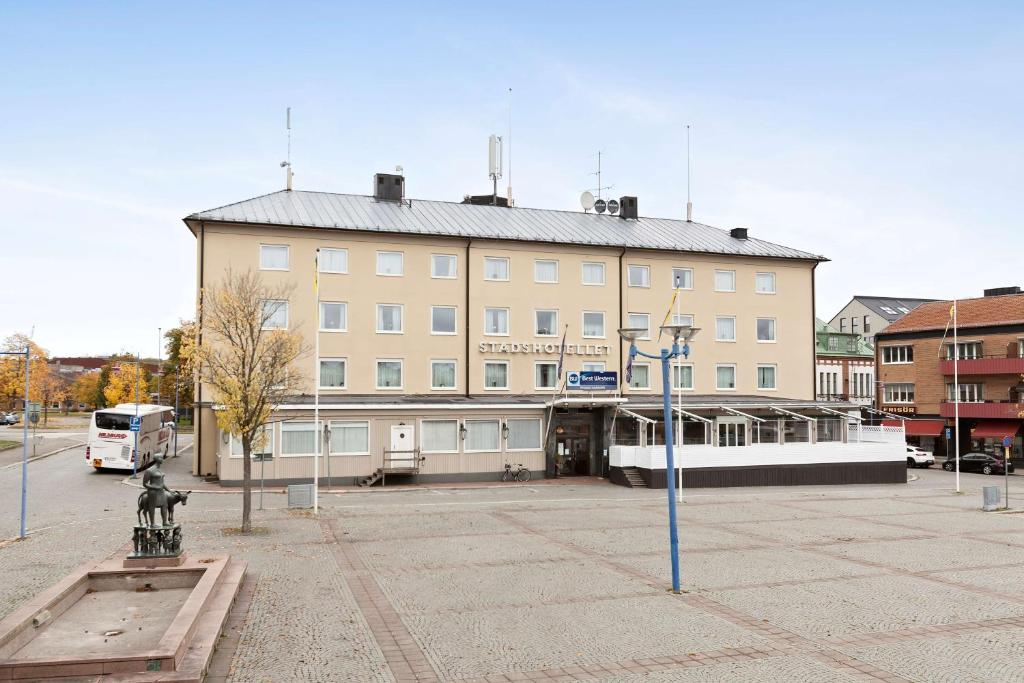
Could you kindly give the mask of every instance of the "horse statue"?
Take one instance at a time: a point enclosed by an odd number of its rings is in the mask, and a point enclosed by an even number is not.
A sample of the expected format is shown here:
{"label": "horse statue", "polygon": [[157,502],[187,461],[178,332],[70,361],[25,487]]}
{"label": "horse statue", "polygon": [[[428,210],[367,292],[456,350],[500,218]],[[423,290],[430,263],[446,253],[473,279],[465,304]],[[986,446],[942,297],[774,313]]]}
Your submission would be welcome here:
{"label": "horse statue", "polygon": [[[174,524],[174,506],[179,503],[186,506],[188,497],[192,491],[183,492],[175,490],[165,490],[163,496],[167,511],[166,520],[164,520],[164,526]],[[139,494],[137,515],[140,527],[143,525],[143,516],[145,516],[146,525],[150,526],[154,526],[155,510],[156,506],[151,508],[149,504],[151,492],[147,490]]]}

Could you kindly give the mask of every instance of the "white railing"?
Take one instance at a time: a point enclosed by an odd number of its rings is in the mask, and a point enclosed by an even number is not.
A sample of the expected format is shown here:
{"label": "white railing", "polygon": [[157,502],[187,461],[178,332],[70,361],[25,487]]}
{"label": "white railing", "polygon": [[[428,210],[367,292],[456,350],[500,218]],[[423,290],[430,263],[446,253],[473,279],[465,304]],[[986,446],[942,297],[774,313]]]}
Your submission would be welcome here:
{"label": "white railing", "polygon": [[860,442],[883,443],[891,443],[906,444],[905,432],[902,424],[896,426],[878,425],[861,425],[858,427],[851,425],[849,440],[855,442],[859,431]]}
{"label": "white railing", "polygon": [[[903,442],[874,442],[866,441],[859,443],[841,443],[833,442],[817,444],[800,443],[776,444],[757,444],[736,447],[690,446],[675,449],[675,458],[682,468],[720,467],[795,464],[861,462],[903,461],[905,457]],[[612,446],[609,453],[609,464],[614,467],[633,467],[656,470],[666,468],[666,451],[664,446]]]}

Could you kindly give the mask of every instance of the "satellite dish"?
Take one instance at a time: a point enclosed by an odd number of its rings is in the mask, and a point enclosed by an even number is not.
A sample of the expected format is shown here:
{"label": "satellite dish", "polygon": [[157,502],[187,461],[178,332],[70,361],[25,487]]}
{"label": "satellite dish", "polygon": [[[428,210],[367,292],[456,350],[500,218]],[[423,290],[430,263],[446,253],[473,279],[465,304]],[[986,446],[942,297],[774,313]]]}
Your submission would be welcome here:
{"label": "satellite dish", "polygon": [[595,204],[595,199],[592,193],[588,191],[584,191],[581,195],[580,200],[582,207],[586,212],[594,208]]}
{"label": "satellite dish", "polygon": [[619,201],[612,199],[607,202],[607,209],[610,214],[617,214],[619,209]]}
{"label": "satellite dish", "polygon": [[606,209],[606,202],[602,199],[597,199],[594,206],[595,211],[600,214],[604,213]]}

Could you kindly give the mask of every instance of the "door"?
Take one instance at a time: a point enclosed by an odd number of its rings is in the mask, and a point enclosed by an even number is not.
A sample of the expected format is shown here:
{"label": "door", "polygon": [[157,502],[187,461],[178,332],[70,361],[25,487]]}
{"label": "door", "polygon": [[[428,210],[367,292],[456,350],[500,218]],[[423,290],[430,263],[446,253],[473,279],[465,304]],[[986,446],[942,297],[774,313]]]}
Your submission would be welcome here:
{"label": "door", "polygon": [[408,425],[391,425],[390,453],[385,454],[385,468],[417,468],[415,448],[415,431],[414,426]]}
{"label": "door", "polygon": [[719,440],[719,447],[734,446],[746,446],[746,424],[733,422],[719,422],[718,426]]}

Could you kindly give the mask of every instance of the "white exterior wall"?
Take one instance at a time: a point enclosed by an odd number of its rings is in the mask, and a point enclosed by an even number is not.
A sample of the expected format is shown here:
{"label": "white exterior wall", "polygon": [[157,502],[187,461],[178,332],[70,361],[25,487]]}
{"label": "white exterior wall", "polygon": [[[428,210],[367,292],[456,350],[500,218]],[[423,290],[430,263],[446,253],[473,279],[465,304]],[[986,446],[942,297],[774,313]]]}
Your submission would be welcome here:
{"label": "white exterior wall", "polygon": [[[674,451],[678,466],[684,469],[714,467],[731,467],[829,463],[905,461],[905,446],[898,442],[882,443],[865,441],[860,443],[838,443],[818,444],[796,443],[778,445],[774,444],[757,444],[739,447],[685,446]],[[646,469],[666,469],[666,451],[664,446],[613,446],[609,452],[610,465],[614,467],[636,467]]]}

